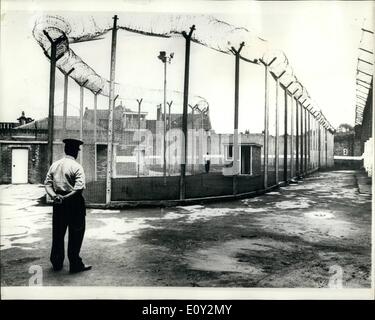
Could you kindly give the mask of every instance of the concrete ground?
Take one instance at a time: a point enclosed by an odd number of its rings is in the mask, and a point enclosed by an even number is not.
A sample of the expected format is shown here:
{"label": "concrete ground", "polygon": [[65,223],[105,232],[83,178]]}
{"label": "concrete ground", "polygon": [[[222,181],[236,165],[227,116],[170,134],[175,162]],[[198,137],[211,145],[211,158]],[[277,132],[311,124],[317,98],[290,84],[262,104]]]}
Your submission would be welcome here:
{"label": "concrete ground", "polygon": [[109,210],[88,209],[86,233],[81,253],[85,263],[94,265],[90,272],[72,275],[68,274],[68,261],[61,272],[52,272],[49,257],[51,238],[51,207],[40,204],[38,200],[44,193],[44,187],[36,185],[0,185],[1,233],[1,286],[28,286],[30,276],[29,266],[40,265],[43,271],[43,286],[168,286],[203,287],[306,287],[328,287],[333,275],[342,275],[342,287],[370,287],[371,249],[371,195],[368,190],[363,193],[359,192],[357,171],[334,171],[315,174],[301,182],[255,198],[229,202],[184,207],[157,209]]}

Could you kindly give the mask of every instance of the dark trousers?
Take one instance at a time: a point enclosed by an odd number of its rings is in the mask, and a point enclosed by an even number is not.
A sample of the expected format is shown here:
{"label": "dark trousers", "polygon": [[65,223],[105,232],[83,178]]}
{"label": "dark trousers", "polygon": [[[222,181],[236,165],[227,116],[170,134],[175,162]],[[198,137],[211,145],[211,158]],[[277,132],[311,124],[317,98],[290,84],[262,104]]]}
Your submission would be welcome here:
{"label": "dark trousers", "polygon": [[210,161],[206,161],[205,168],[205,172],[208,173],[209,173],[210,167]]}
{"label": "dark trousers", "polygon": [[85,231],[85,218],[86,212],[84,199],[81,194],[77,194],[65,200],[64,200],[62,204],[54,204],[53,209],[52,246],[50,260],[54,268],[58,269],[62,268],[64,259],[64,239],[67,228],[69,229],[68,248],[68,257],[70,264],[70,269],[78,269],[83,266],[82,260],[79,255]]}

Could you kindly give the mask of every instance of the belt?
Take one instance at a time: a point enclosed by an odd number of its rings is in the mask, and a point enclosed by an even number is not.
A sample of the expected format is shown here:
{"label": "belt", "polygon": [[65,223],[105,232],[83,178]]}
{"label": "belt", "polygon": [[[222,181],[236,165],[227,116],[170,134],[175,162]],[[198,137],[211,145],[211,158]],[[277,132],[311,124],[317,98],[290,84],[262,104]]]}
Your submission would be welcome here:
{"label": "belt", "polygon": [[63,195],[64,196],[70,193],[72,191],[56,191],[55,193],[59,195]]}

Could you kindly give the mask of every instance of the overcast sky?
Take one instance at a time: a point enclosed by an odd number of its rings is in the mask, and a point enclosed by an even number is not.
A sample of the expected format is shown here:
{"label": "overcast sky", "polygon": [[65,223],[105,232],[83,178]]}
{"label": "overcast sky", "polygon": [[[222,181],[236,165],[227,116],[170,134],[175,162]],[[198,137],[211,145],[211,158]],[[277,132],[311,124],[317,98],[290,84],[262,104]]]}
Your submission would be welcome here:
{"label": "overcast sky", "polygon": [[[360,1],[299,1],[251,2],[221,1],[217,2],[179,1],[167,5],[159,1],[149,1],[136,5],[131,3],[126,7],[118,5],[118,11],[114,11],[116,2],[106,2],[88,6],[83,2],[60,1],[51,8],[36,1],[23,5],[17,0],[8,11],[2,12],[1,31],[1,96],[0,121],[14,121],[25,110],[26,115],[38,119],[48,115],[49,62],[31,34],[34,18],[45,8],[64,16],[67,10],[81,10],[81,15],[91,15],[86,9],[97,10],[110,20],[113,14],[122,10],[151,11],[155,10],[181,12],[191,11],[213,15],[234,25],[246,27],[268,41],[272,46],[285,52],[297,77],[307,89],[334,127],[342,123],[354,124],[356,63],[363,19],[373,22],[374,2]],[[131,34],[120,30],[118,38],[116,82],[163,89],[163,65],[156,57],[162,49],[176,54],[168,68],[168,88],[183,91],[184,49],[184,39],[164,39]],[[230,132],[233,128],[234,74],[234,57],[217,52],[197,44],[192,44],[190,88],[192,92],[204,96],[209,102],[213,127],[218,132]],[[264,67],[241,62],[240,113],[240,130],[249,129],[254,132],[261,132],[263,124],[264,84]],[[73,44],[72,49],[95,70],[104,77],[109,77],[110,37],[109,33],[103,40]],[[71,114],[77,111],[79,104],[79,88],[71,80],[69,96]],[[56,113],[61,112],[63,93],[63,77],[58,71],[56,82]],[[155,103],[145,103],[142,108],[149,113],[148,118],[155,118]],[[93,94],[85,92],[85,106],[93,107]],[[108,108],[108,98],[99,98],[100,108]],[[123,101],[127,106],[136,109],[136,101]],[[182,111],[176,102],[175,111]]]}

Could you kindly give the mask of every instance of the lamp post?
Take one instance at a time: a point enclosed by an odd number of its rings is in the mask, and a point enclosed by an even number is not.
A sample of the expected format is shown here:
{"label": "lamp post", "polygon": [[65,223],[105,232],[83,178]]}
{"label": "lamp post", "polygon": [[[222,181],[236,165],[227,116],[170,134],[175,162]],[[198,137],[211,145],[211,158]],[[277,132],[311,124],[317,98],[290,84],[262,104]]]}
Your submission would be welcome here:
{"label": "lamp post", "polygon": [[[169,138],[171,134],[171,107],[173,103],[173,100],[169,102],[167,102],[168,108],[168,126]],[[168,158],[168,174],[170,177],[171,157],[171,152],[169,147]]]}
{"label": "lamp post", "polygon": [[[208,110],[208,108],[204,108],[200,109],[197,105],[196,107],[196,111],[197,109],[201,116],[201,135],[203,135],[204,129],[204,115]],[[200,149],[199,158],[199,163],[202,163],[203,159],[203,136],[200,136],[199,142],[200,140],[200,144],[199,151]]]}
{"label": "lamp post", "polygon": [[199,107],[197,105],[191,106],[189,103],[188,105],[192,111],[191,130],[192,128],[192,165],[191,169],[192,171],[192,175],[194,175],[195,155],[195,139],[194,118],[194,114],[195,110]]}
{"label": "lamp post", "polygon": [[164,113],[163,120],[163,172],[164,182],[166,185],[166,98],[167,78],[167,63],[171,63],[172,58],[174,57],[174,53],[170,53],[168,57],[165,51],[160,51],[158,58],[163,62],[164,66],[164,90],[163,111],[163,115]]}
{"label": "lamp post", "polygon": [[140,137],[141,121],[141,106],[143,99],[142,97],[141,99],[137,99],[138,107],[138,138],[137,163],[137,177],[139,177],[140,173],[140,143],[141,135]]}

